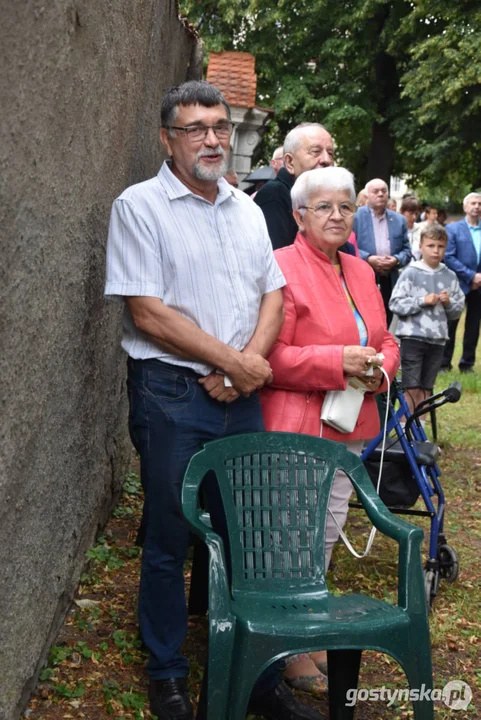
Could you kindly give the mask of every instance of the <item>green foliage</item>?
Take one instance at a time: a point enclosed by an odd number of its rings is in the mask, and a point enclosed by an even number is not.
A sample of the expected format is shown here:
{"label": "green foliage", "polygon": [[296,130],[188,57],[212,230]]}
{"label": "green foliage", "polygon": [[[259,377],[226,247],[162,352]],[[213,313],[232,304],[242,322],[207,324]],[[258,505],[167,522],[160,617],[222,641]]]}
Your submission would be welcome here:
{"label": "green foliage", "polygon": [[143,693],[125,692],[121,696],[121,700],[122,704],[126,709],[139,710],[143,710],[146,702],[145,696]]}
{"label": "green foliage", "polygon": [[432,185],[420,183],[411,183],[411,190],[423,201],[432,204],[436,207],[445,207],[448,212],[463,215],[462,200],[471,190],[470,186],[465,184],[459,184],[450,190],[445,185],[444,189],[436,185]]}
{"label": "green foliage", "polygon": [[[40,676],[40,680],[47,680],[52,676],[54,672],[53,668],[57,667],[66,660],[71,658],[73,653],[75,652],[82,657],[89,660],[93,658],[98,662],[102,661],[102,656],[100,652],[96,652],[90,649],[86,641],[79,641],[73,646],[53,646],[50,648],[48,661],[50,666],[52,666],[41,671]],[[100,649],[107,649],[109,646],[104,643],[100,646]]]}
{"label": "green foliage", "polygon": [[112,679],[108,679],[103,682],[103,687],[102,687],[104,698],[106,702],[118,696],[120,688],[118,682]]}
{"label": "green foliage", "polygon": [[121,518],[131,516],[134,514],[135,510],[134,506],[136,502],[132,502],[140,497],[142,489],[139,477],[136,472],[130,471],[126,476],[123,484],[121,501],[114,511],[114,517]]}
{"label": "green foliage", "polygon": [[109,611],[109,615],[114,625],[118,626],[120,622],[119,614],[115,608],[110,608]]}
{"label": "green foliage", "polygon": [[129,665],[133,663],[142,663],[143,659],[138,652],[142,644],[136,635],[120,630],[115,630],[112,636],[114,643],[119,650],[121,650],[122,656],[122,661],[124,665]]}
{"label": "green foliage", "polygon": [[39,676],[39,680],[42,682],[48,681],[51,678],[55,671],[51,668],[45,668],[40,671]]}
{"label": "green foliage", "polygon": [[51,646],[49,653],[49,664],[52,666],[57,666],[65,660],[70,657],[73,651],[73,648],[69,646]]}
{"label": "green foliage", "polygon": [[131,558],[138,557],[141,553],[141,548],[137,546],[133,547],[127,548],[123,548],[121,551],[122,555],[127,558]]}
{"label": "green foliage", "polygon": [[74,649],[85,659],[90,659],[94,658],[98,662],[102,662],[102,657],[101,653],[94,651],[90,649],[85,641],[78,641]]}
{"label": "green foliage", "polygon": [[197,27],[208,51],[232,50],[245,51],[255,54],[258,79],[258,103],[275,109],[275,123],[261,149],[264,161],[293,125],[303,120],[323,122],[332,132],[338,145],[338,160],[348,166],[362,184],[368,176],[406,173],[417,181],[440,187],[442,191],[455,194],[459,186],[467,183],[472,187],[481,183],[481,160],[479,130],[481,115],[481,55],[477,51],[481,13],[479,3],[468,0],[449,3],[445,0],[351,0],[341,3],[336,0],[280,0],[276,3],[258,0],[183,0],[182,11]]}
{"label": "green foliage", "polygon": [[82,697],[85,693],[85,687],[82,682],[80,682],[72,688],[64,683],[53,685],[53,689],[58,696],[71,699]]}
{"label": "green foliage", "polygon": [[[412,11],[403,21],[392,45],[409,43],[411,37],[410,59],[402,78],[402,97],[408,100],[416,136],[421,141],[412,158],[406,161],[407,169],[427,183],[438,184],[458,200],[463,198],[458,186],[467,184],[470,190],[479,183],[481,176],[481,146],[478,128],[481,120],[481,58],[477,49],[481,24],[481,7],[471,0],[458,0],[454,4],[435,0],[417,0],[413,5]],[[416,161],[422,161],[422,174],[416,167]]]}
{"label": "green foliage", "polygon": [[89,572],[85,572],[80,575],[80,584],[88,586],[91,585],[97,585],[100,583],[100,579],[98,575],[94,573]]}
{"label": "green foliage", "polygon": [[132,516],[134,514],[134,510],[131,506],[125,505],[119,505],[114,509],[113,513],[113,517],[120,518]]}
{"label": "green foliage", "polygon": [[143,712],[147,702],[145,694],[137,692],[127,691],[122,692],[120,685],[114,680],[109,680],[103,681],[103,697],[106,704],[108,714],[113,715],[116,707],[120,706],[127,710],[134,711],[134,716],[135,720],[142,720],[145,716]]}
{"label": "green foliage", "polygon": [[141,485],[140,480],[138,476],[135,472],[131,471],[127,473],[123,486],[123,492],[128,495],[138,495],[141,491]]}
{"label": "green foliage", "polygon": [[117,549],[108,544],[103,536],[98,538],[98,542],[91,548],[86,553],[87,558],[96,564],[104,566],[105,570],[110,571],[123,567],[124,561],[119,556]]}

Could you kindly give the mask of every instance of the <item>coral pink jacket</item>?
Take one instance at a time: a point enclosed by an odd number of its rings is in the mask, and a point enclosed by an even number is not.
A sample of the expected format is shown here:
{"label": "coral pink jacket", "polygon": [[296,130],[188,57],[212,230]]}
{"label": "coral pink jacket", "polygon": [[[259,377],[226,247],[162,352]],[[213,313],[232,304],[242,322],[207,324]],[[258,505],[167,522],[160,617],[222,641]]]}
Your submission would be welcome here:
{"label": "coral pink jacket", "polygon": [[[273,371],[274,382],[261,391],[261,400],[266,430],[298,432],[317,436],[321,434],[320,414],[326,390],[345,390],[347,379],[343,372],[343,348],[347,345],[359,345],[359,330],[338,273],[325,254],[312,246],[302,235],[298,234],[293,245],[277,250],[274,255],[288,283],[283,289],[285,316],[284,324],[268,358]],[[368,331],[368,345],[385,354],[384,368],[392,381],[399,366],[399,349],[393,337],[387,330],[385,310],[373,271],[367,262],[351,255],[338,253],[345,282]],[[354,433],[345,434],[323,424],[322,437],[343,442],[350,440],[373,438],[379,431],[379,415],[373,394],[366,394]],[[378,392],[385,392],[387,384],[385,379]]]}

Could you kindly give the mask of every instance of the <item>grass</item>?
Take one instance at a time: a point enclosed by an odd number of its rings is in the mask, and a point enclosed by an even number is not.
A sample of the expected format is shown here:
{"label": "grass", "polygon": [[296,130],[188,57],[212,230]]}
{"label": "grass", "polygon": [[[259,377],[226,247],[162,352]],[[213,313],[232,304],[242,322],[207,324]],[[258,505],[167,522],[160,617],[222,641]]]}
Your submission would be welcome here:
{"label": "grass", "polygon": [[[121,500],[104,532],[87,554],[88,562],[72,606],[27,710],[29,720],[58,720],[65,718],[86,718],[90,720],[141,720],[149,717],[144,666],[146,657],[138,636],[136,613],[139,572],[139,552],[134,542],[143,502],[135,466],[126,478]],[[441,464],[443,488],[447,499],[446,536],[460,558],[460,576],[454,584],[442,582],[430,616],[430,624],[435,688],[441,689],[450,680],[463,680],[471,686],[474,700],[466,711],[452,711],[439,700],[435,705],[435,718],[442,720],[469,720],[479,717],[481,708],[481,533],[481,452],[479,444],[479,402],[481,398],[481,364],[478,360],[475,375],[460,375],[455,371],[439,376],[436,391],[456,380],[462,381],[463,393],[459,403],[446,405],[438,411],[438,438],[443,450]],[[397,545],[378,534],[370,555],[362,561],[355,560],[341,544],[335,548],[334,568],[328,575],[328,583],[335,592],[362,592],[396,603],[397,563]],[[393,659],[379,653],[367,652],[363,654],[359,688],[366,690],[384,687],[392,690],[407,689],[404,673]],[[193,698],[198,694],[206,655],[207,631],[205,618],[190,618],[188,638],[184,648],[191,665],[189,684]],[[411,703],[397,699],[389,708],[386,701],[357,701],[356,720],[375,720],[413,717]],[[357,548],[364,547],[368,526],[361,513],[352,511],[346,527]],[[326,701],[303,695],[302,700],[326,712]],[[415,520],[429,535],[429,524],[425,519]],[[454,359],[456,365],[461,351],[458,346]],[[186,581],[188,586],[191,574],[186,568]],[[457,339],[463,338],[461,322]]]}

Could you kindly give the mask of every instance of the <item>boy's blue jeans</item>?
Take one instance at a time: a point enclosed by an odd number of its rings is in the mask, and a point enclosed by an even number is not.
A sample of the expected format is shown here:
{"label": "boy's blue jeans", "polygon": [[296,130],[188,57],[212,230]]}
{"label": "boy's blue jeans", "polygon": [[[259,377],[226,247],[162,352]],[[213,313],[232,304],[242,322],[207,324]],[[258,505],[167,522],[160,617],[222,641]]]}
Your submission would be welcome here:
{"label": "boy's blue jeans", "polygon": [[[128,358],[129,429],[133,443],[140,456],[142,482],[145,495],[144,517],[145,535],[142,559],[139,601],[139,621],[143,640],[151,653],[147,668],[150,678],[159,679],[187,676],[188,660],[179,652],[187,631],[187,613],[183,570],[188,548],[189,531],[181,509],[181,492],[183,477],[190,458],[208,441],[239,433],[263,431],[264,427],[258,393],[227,404],[213,400],[198,382],[199,376],[192,371],[153,360],[135,360]],[[209,482],[204,489],[214,527],[222,535],[223,513],[219,498]],[[274,663],[261,675],[252,694],[260,695],[277,686],[280,681],[279,663]]]}

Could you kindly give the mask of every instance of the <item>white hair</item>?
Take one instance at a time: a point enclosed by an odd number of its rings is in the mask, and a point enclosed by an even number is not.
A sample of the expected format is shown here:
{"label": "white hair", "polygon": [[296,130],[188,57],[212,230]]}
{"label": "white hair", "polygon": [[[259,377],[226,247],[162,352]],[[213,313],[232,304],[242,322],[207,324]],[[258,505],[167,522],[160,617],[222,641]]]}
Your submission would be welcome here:
{"label": "white hair", "polygon": [[379,178],[374,178],[367,182],[365,187],[365,191],[368,192],[371,185],[374,183],[382,182],[388,191],[388,188],[389,190],[387,183],[383,180]]}
{"label": "white hair", "polygon": [[463,208],[468,201],[477,198],[481,198],[481,192],[470,192],[463,200]]}
{"label": "white hair", "polygon": [[[284,149],[282,145],[274,150],[272,157],[272,161],[273,160],[281,159],[282,158],[284,154]],[[276,156],[277,154],[277,158]]]}
{"label": "white hair", "polygon": [[296,180],[291,190],[291,195],[293,210],[298,210],[304,206],[308,205],[310,196],[317,191],[323,189],[329,191],[348,191],[351,202],[355,204],[356,196],[354,182],[354,178],[351,172],[344,168],[340,167],[325,167],[304,172]]}
{"label": "white hair", "polygon": [[305,122],[298,125],[289,132],[286,137],[284,141],[284,154],[288,153],[293,154],[297,150],[300,145],[300,139],[303,134],[303,130],[307,128],[315,127],[319,129],[323,130],[329,134],[327,130],[323,125],[318,123]]}

